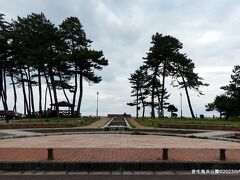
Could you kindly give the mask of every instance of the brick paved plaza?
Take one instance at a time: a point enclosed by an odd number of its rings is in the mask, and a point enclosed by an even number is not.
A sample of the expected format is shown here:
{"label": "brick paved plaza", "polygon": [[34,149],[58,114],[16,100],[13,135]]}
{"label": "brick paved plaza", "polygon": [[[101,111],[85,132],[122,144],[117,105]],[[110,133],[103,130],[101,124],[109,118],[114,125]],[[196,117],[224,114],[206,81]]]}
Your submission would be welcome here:
{"label": "brick paved plaza", "polygon": [[226,153],[227,161],[240,161],[240,143],[215,140],[190,138],[174,137],[166,136],[144,135],[116,134],[78,134],[76,135],[61,135],[36,137],[20,138],[8,139],[0,140],[0,161],[43,161],[47,160],[47,148],[51,147],[54,148],[54,157],[56,161],[133,161],[155,161],[162,160],[162,148],[169,148],[169,160],[186,161],[219,161],[219,148],[226,148]]}
{"label": "brick paved plaza", "polygon": [[220,149],[218,148],[235,149],[240,149],[240,144],[235,142],[222,141],[218,140],[204,139],[192,138],[188,138],[169,136],[145,135],[118,134],[117,134],[78,134],[74,135],[58,135],[34,137],[20,138],[6,139],[0,140],[0,148],[50,148],[48,147],[56,148],[191,148],[195,149],[202,148],[213,148]]}
{"label": "brick paved plaza", "polygon": [[[156,148],[73,148],[55,148],[54,151],[54,161],[74,161],[91,162],[122,161],[157,161],[162,160],[162,149]],[[11,148],[7,149],[5,148],[0,148],[0,161],[47,161],[47,149],[43,148]],[[169,149],[169,160],[176,161],[219,161],[219,150],[215,149]],[[227,161],[240,161],[240,149],[231,149],[226,151]]]}

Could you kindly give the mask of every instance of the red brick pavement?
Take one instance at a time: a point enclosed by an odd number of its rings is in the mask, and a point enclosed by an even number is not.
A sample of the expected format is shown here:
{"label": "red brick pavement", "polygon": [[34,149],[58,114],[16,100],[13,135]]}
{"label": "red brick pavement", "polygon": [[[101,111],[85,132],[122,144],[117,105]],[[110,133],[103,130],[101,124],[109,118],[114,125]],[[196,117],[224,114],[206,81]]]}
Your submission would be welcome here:
{"label": "red brick pavement", "polygon": [[[55,148],[54,151],[54,155],[55,161],[70,161],[72,162],[77,161],[81,161],[85,162],[90,161],[100,162],[107,161],[161,161],[162,157],[162,149],[152,148]],[[47,149],[43,148],[0,148],[0,162],[3,161],[47,161]],[[219,149],[169,149],[169,160],[178,161],[219,161]],[[227,161],[240,161],[240,149],[230,149],[226,151]]]}

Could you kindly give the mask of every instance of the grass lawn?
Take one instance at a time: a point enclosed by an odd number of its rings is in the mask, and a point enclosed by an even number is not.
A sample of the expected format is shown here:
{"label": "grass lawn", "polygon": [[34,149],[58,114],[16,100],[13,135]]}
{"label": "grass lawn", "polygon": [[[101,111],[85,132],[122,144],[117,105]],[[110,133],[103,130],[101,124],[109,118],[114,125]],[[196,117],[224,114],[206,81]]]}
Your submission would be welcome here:
{"label": "grass lawn", "polygon": [[24,119],[15,121],[14,124],[70,124],[77,127],[90,125],[91,124],[97,120],[95,118],[87,117],[83,117],[81,118],[60,118],[59,120],[56,118],[52,118],[44,119],[46,118],[38,119]]}
{"label": "grass lawn", "polygon": [[136,126],[130,121],[128,121],[129,124],[131,128],[136,128]]}
{"label": "grass lawn", "polygon": [[141,125],[149,127],[154,127],[154,120],[157,128],[159,125],[160,124],[175,124],[179,125],[184,124],[198,124],[215,125],[225,125],[240,126],[240,119],[231,119],[227,120],[221,119],[183,119],[161,118],[156,118],[155,120],[150,118],[140,118],[135,120]]}

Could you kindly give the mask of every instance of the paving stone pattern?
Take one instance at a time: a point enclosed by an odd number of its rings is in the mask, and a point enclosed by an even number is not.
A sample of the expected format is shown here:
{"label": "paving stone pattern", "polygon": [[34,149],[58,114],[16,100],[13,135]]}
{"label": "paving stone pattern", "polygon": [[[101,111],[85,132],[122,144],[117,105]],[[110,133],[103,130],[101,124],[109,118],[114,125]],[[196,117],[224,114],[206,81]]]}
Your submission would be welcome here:
{"label": "paving stone pattern", "polygon": [[[133,161],[162,161],[162,149],[152,148],[73,148],[55,148],[54,151],[54,161],[59,161],[80,162],[78,161],[87,162],[98,162]],[[47,161],[47,149],[43,148],[0,148],[0,161]],[[169,160],[174,161],[206,161],[219,161],[219,150],[215,149],[169,149]],[[226,151],[226,155],[227,161],[240,161],[240,149],[230,149]]]}
{"label": "paving stone pattern", "polygon": [[4,139],[0,140],[0,148],[62,148],[194,148],[192,149],[207,148],[211,149],[213,148],[220,149],[218,148],[233,149],[240,149],[240,143],[208,139],[188,138],[168,136],[148,135],[142,135],[120,134],[77,134],[75,135],[60,135],[46,136],[32,137],[22,138]]}

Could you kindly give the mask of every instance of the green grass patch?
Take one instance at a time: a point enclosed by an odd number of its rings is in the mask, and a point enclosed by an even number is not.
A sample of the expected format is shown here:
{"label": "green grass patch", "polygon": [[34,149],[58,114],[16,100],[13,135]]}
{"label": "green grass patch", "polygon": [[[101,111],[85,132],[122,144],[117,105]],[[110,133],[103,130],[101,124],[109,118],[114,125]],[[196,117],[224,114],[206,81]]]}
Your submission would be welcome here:
{"label": "green grass patch", "polygon": [[69,124],[77,127],[86,126],[87,126],[93,123],[97,120],[96,118],[88,117],[83,117],[81,118],[59,118],[61,119],[55,118],[50,118],[44,119],[46,118],[38,119],[25,119],[19,120],[14,122],[14,124],[52,124],[50,125],[59,124]]}
{"label": "green grass patch", "polygon": [[185,125],[185,124],[190,125],[198,124],[205,125],[225,125],[240,126],[240,119],[231,119],[227,120],[223,119],[186,119],[174,118],[176,119],[168,118],[157,118],[153,119],[149,118],[138,118],[140,119],[136,119],[136,120],[140,125],[148,127],[160,127],[162,123],[163,124],[168,124]]}
{"label": "green grass patch", "polygon": [[136,128],[136,126],[130,121],[128,121],[129,124],[131,128]]}

